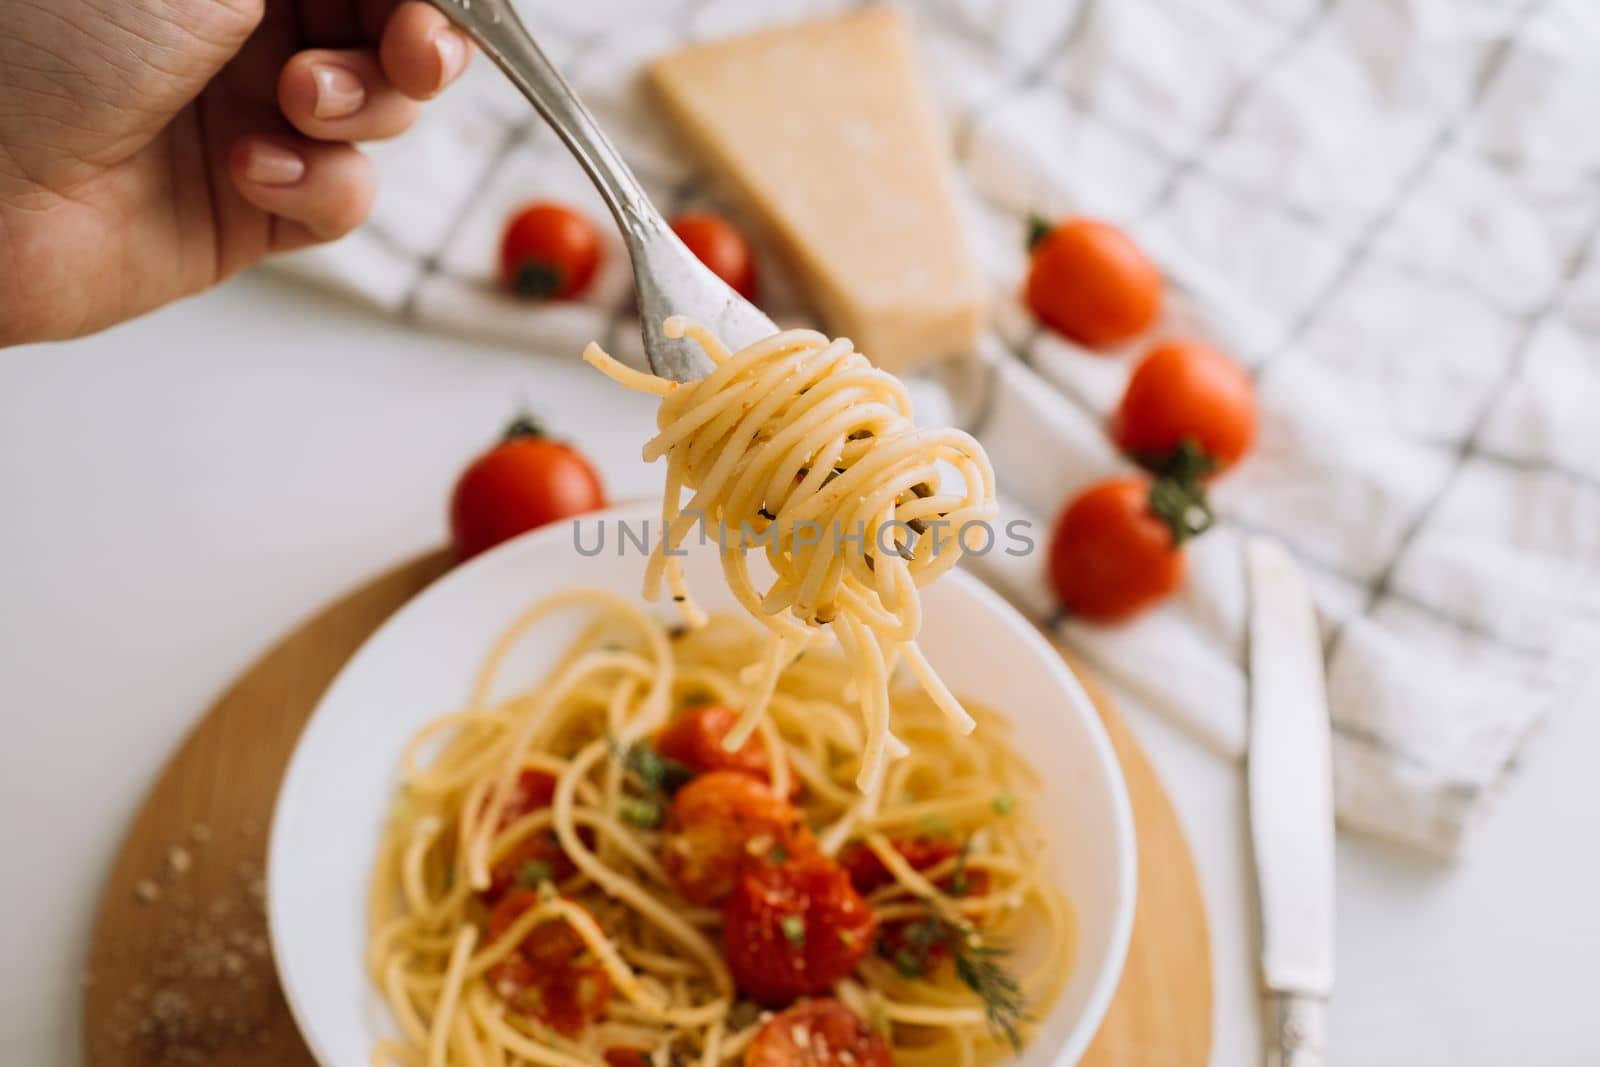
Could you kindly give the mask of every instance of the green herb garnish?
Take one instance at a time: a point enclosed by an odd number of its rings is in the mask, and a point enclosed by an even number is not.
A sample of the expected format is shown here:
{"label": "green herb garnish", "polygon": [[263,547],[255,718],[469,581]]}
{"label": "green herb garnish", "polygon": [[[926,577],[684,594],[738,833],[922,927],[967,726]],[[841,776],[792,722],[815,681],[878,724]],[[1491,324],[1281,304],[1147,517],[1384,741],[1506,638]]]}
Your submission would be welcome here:
{"label": "green herb garnish", "polygon": [[635,797],[624,797],[619,800],[618,814],[626,821],[641,828],[652,829],[659,827],[665,818],[661,804],[657,800]]}
{"label": "green herb garnish", "polygon": [[991,802],[991,807],[995,814],[1002,817],[1009,816],[1017,809],[1017,798],[1008,792],[996,795]]}
{"label": "green herb garnish", "polygon": [[900,974],[908,979],[924,976],[936,945],[950,951],[958,979],[982,1000],[991,1031],[1002,1037],[1018,1052],[1023,1047],[1019,1026],[1027,1020],[1026,999],[1017,980],[1001,963],[1009,951],[997,946],[985,945],[976,932],[951,919],[931,916],[907,924],[903,931],[906,945],[895,954],[894,962]]}
{"label": "green herb garnish", "polygon": [[541,885],[552,880],[553,876],[553,869],[549,863],[541,860],[530,860],[522,866],[517,877],[518,884],[527,889],[536,889]]}
{"label": "green herb garnish", "polygon": [[780,928],[785,938],[794,948],[803,948],[806,941],[806,928],[804,919],[796,915],[786,915],[780,921]]}
{"label": "green herb garnish", "polygon": [[694,772],[682,763],[660,754],[647,741],[638,741],[629,746],[620,757],[624,770],[636,777],[646,793],[671,795],[694,777]]}

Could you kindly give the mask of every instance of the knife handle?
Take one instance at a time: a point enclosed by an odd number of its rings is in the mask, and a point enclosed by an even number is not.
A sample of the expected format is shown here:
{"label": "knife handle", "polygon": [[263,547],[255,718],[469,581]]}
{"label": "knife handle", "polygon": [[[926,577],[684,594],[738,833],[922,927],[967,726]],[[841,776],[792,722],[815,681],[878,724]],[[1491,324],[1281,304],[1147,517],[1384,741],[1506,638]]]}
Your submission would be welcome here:
{"label": "knife handle", "polygon": [[1322,998],[1291,994],[1268,994],[1264,1024],[1266,1047],[1264,1061],[1266,1067],[1326,1067],[1326,1001]]}

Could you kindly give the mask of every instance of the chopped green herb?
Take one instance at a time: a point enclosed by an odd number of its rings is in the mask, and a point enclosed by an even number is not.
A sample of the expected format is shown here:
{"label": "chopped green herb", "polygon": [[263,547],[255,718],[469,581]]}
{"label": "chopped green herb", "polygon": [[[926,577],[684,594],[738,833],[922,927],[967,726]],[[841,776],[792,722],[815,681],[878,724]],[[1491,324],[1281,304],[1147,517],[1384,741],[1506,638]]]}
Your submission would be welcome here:
{"label": "chopped green herb", "polygon": [[518,873],[517,880],[522,887],[534,890],[544,883],[550,881],[553,876],[553,869],[549,863],[539,860],[533,860],[524,864]]}
{"label": "chopped green herb", "polygon": [[639,741],[632,744],[620,757],[624,770],[636,776],[646,792],[671,795],[694,776],[692,771],[683,764],[660,754],[647,741]]}
{"label": "chopped green herb", "polygon": [[626,821],[641,828],[652,829],[661,825],[664,815],[661,805],[656,800],[633,797],[623,797],[619,802],[618,814]]}
{"label": "chopped green herb", "polygon": [[775,865],[781,865],[787,862],[790,858],[790,852],[781,842],[774,844],[769,853],[769,861]]}
{"label": "chopped green herb", "polygon": [[895,955],[895,964],[900,975],[905,978],[910,979],[922,978],[924,971],[924,960],[909,950],[901,949]]}
{"label": "chopped green herb", "polygon": [[971,889],[967,867],[972,848],[972,839],[970,836],[963,844],[961,849],[957,856],[953,871],[947,882],[949,894],[956,896],[966,896]]}
{"label": "chopped green herb", "polygon": [[1017,806],[1017,800],[1015,796],[1009,793],[1002,793],[995,796],[991,802],[991,806],[996,815],[1003,817],[1008,816],[1014,812]]}
{"label": "chopped green herb", "polygon": [[806,928],[804,919],[796,915],[785,915],[780,922],[780,927],[785,938],[793,947],[800,948],[804,947],[806,940]]}
{"label": "chopped green herb", "polygon": [[948,837],[954,832],[954,828],[948,820],[938,816],[927,816],[917,822],[918,832],[927,837]]}

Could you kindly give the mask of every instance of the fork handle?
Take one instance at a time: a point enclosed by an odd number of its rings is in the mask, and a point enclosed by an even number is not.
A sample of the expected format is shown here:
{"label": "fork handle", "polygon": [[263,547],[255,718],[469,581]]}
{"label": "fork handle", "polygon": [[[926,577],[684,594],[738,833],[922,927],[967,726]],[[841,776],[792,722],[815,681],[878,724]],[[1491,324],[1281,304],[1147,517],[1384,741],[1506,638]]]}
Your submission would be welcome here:
{"label": "fork handle", "polygon": [[1264,1015],[1265,1067],[1326,1067],[1326,1002],[1322,998],[1303,995],[1268,993]]}
{"label": "fork handle", "polygon": [[598,189],[631,247],[666,228],[665,222],[617,150],[555,66],[547,58],[520,19],[511,0],[429,0],[471,39],[497,64],[561,138]]}

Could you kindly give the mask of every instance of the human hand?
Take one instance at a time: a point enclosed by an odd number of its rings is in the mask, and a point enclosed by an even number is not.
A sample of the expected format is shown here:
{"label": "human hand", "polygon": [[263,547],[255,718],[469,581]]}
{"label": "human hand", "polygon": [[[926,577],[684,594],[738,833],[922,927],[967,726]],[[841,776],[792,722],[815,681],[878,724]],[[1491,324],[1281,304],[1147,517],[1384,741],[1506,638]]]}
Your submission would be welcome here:
{"label": "human hand", "polygon": [[437,10],[419,0],[7,0],[0,4],[0,345],[75,336],[94,331],[208,287],[265,256],[340,237],[364,220],[375,192],[374,169],[353,142],[394,136],[413,123],[419,104],[459,76],[470,58],[470,45]]}

